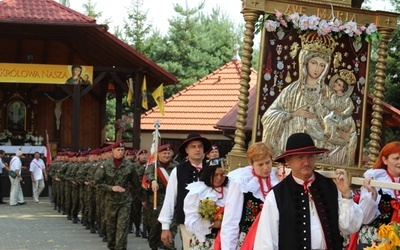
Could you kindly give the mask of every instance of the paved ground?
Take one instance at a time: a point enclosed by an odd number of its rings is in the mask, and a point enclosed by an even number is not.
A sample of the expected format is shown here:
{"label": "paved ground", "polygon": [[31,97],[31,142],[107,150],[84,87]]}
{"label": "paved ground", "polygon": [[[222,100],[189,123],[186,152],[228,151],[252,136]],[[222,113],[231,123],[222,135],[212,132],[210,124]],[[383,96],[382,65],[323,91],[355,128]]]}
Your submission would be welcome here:
{"label": "paved ground", "polygon": [[[7,204],[0,205],[0,250],[44,250],[59,249],[88,250],[107,249],[106,245],[97,234],[92,234],[80,224],[74,224],[63,215],[54,210],[52,205],[47,198],[41,197],[41,203],[35,203],[29,198],[26,199],[27,204],[20,206],[10,206]],[[128,234],[128,249],[149,249],[147,240],[142,238],[138,238],[133,234]],[[8,198],[5,198],[5,202],[8,202]]]}

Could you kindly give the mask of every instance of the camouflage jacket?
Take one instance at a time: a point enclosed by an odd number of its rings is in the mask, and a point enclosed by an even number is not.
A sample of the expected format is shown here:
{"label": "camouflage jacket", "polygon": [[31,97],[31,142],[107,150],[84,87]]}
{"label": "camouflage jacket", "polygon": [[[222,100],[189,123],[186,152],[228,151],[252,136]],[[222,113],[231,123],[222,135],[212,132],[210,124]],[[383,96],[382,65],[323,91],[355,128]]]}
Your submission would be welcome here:
{"label": "camouflage jacket", "polygon": [[[96,171],[94,179],[97,187],[106,192],[106,200],[115,204],[124,204],[132,202],[132,190],[140,188],[140,181],[139,177],[137,173],[130,162],[124,159],[119,167],[120,168],[116,168],[114,163],[112,159],[106,161],[100,166],[98,171]],[[125,189],[125,192],[119,193],[111,191],[113,186],[119,186]]]}

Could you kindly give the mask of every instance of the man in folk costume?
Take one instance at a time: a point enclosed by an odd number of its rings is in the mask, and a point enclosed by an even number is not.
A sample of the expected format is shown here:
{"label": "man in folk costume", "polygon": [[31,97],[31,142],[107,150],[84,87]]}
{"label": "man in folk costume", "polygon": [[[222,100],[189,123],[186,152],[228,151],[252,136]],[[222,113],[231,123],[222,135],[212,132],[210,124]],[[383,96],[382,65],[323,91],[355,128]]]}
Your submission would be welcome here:
{"label": "man in folk costume", "polygon": [[[166,188],[168,183],[169,177],[172,171],[176,166],[171,160],[170,154],[171,154],[171,145],[167,144],[159,147],[157,157],[157,167],[155,168],[154,164],[147,166],[145,173],[146,179],[150,186],[147,197],[146,204],[144,208],[149,215],[149,220],[148,224],[150,225],[149,240],[149,245],[151,249],[158,249],[159,246],[162,246],[161,235],[161,224],[158,220],[159,213],[162,207],[165,196]],[[175,237],[177,228],[176,226],[170,229]],[[175,249],[173,242],[170,246],[164,249]],[[154,204],[154,196],[156,193],[156,204]]]}
{"label": "man in folk costume", "polygon": [[187,159],[182,162],[171,172],[166,191],[166,194],[162,208],[158,219],[162,225],[162,230],[161,239],[165,246],[169,246],[173,241],[173,235],[171,231],[171,224],[176,217],[176,221],[179,225],[182,238],[182,245],[184,250],[189,249],[189,243],[191,235],[186,229],[184,224],[185,218],[183,207],[183,202],[188,192],[186,186],[190,183],[199,181],[200,174],[204,166],[206,166],[205,158],[205,154],[211,147],[211,142],[206,138],[194,133],[188,135],[187,139],[183,141],[179,147],[179,153]]}
{"label": "man in folk costume", "polygon": [[34,159],[31,160],[30,167],[31,177],[32,181],[33,201],[37,203],[38,201],[39,203],[39,197],[41,193],[45,187],[45,178],[47,182],[47,176],[46,167],[44,162],[40,157],[40,156],[39,152],[35,152],[34,155]]}
{"label": "man in folk costume", "polygon": [[111,249],[118,250],[127,249],[127,239],[129,223],[129,219],[132,200],[132,196],[131,187],[139,187],[140,181],[136,171],[131,165],[131,163],[124,159],[125,150],[125,146],[123,142],[117,142],[112,145],[112,158],[103,162],[99,170],[95,175],[95,183],[98,188],[105,191],[105,211],[107,222],[106,234],[108,241],[108,248]]}
{"label": "man in folk costume", "polygon": [[255,238],[254,249],[260,250],[289,249],[327,249],[331,250],[342,249],[343,245],[342,235],[348,235],[357,231],[362,224],[363,214],[359,206],[353,201],[346,171],[339,169],[335,170],[338,177],[334,179],[329,179],[314,171],[317,155],[327,153],[327,149],[317,148],[310,135],[303,133],[294,133],[287,139],[286,150],[283,154],[275,158],[275,162],[285,162],[291,169],[291,173],[270,191],[265,200]]}

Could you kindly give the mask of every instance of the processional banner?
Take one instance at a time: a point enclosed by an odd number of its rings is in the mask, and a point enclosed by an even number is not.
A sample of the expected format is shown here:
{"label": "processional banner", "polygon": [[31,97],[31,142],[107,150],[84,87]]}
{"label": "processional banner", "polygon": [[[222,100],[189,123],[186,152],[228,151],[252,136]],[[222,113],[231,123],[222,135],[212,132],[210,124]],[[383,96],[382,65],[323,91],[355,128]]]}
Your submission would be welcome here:
{"label": "processional banner", "polygon": [[93,66],[71,65],[60,65],[38,64],[22,64],[0,63],[0,82],[7,83],[20,83],[43,84],[91,84],[93,81]]}

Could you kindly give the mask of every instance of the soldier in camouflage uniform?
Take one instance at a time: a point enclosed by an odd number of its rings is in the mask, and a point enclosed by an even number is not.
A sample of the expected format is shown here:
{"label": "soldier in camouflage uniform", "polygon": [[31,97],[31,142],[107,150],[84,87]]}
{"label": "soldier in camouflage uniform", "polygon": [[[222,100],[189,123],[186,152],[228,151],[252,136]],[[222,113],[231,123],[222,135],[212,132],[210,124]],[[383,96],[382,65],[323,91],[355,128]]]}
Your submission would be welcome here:
{"label": "soldier in camouflage uniform", "polygon": [[95,180],[96,186],[106,192],[105,198],[106,202],[107,227],[108,247],[110,249],[121,250],[127,248],[127,239],[129,223],[129,219],[132,199],[132,194],[130,191],[130,187],[138,188],[140,184],[140,181],[136,171],[131,167],[129,162],[124,159],[125,148],[123,142],[117,142],[112,145],[112,150],[113,158],[107,161],[101,166],[99,171],[95,175]]}
{"label": "soldier in camouflage uniform", "polygon": [[58,210],[59,214],[61,211],[63,215],[67,214],[66,210],[65,201],[65,180],[64,176],[67,169],[68,157],[68,153],[70,152],[65,151],[60,154],[60,164],[55,174],[55,181],[57,182],[58,190],[58,198],[57,202],[59,205]]}
{"label": "soldier in camouflage uniform", "polygon": [[[106,216],[105,206],[106,206],[104,197],[106,196],[105,191],[97,187],[96,188],[96,205],[98,209],[96,210],[97,220],[98,226],[97,226],[100,238],[101,237],[103,237],[103,242],[107,242],[106,225]],[[101,156],[101,158],[99,162],[99,166],[96,171],[95,175],[96,177],[97,171],[98,172],[102,171],[102,167],[104,163],[112,157],[112,154],[111,145],[102,149]]]}
{"label": "soldier in camouflage uniform", "polygon": [[88,225],[90,228],[90,232],[92,233],[96,233],[96,229],[95,225],[96,221],[96,189],[94,185],[94,176],[97,169],[98,163],[97,163],[100,157],[100,149],[94,149],[89,152],[89,162],[87,163],[89,167],[84,184],[86,188],[86,191],[85,202],[88,212],[87,219]]}
{"label": "soldier in camouflage uniform", "polygon": [[58,198],[58,186],[59,186],[57,181],[55,181],[56,175],[57,172],[60,165],[60,156],[61,152],[59,152],[55,157],[51,164],[48,167],[48,178],[51,179],[52,183],[52,193],[54,205],[54,210],[58,210],[59,209]]}
{"label": "soldier in camouflage uniform", "polygon": [[[134,224],[136,229],[135,233],[137,237],[141,236],[144,238],[148,238],[148,228],[149,230],[148,220],[144,220],[145,214],[142,208],[142,204],[143,188],[140,188],[136,194],[134,194],[134,198],[132,204],[132,208],[130,220],[131,220],[131,225]],[[137,152],[136,157],[137,158],[133,165],[139,176],[140,180],[142,180],[147,162],[148,158],[148,153],[146,149],[142,149]],[[140,226],[142,220],[143,215],[143,230],[141,233]]]}
{"label": "soldier in camouflage uniform", "polygon": [[79,195],[79,189],[80,189],[78,180],[77,175],[78,170],[81,168],[81,152],[77,152],[75,157],[73,157],[73,164],[71,164],[70,168],[72,169],[69,174],[68,178],[71,184],[71,210],[72,222],[75,224],[79,222],[78,215],[80,210]]}
{"label": "soldier in camouflage uniform", "polygon": [[[83,226],[87,226],[88,209],[87,208],[85,202],[86,191],[86,187],[84,184],[89,167],[88,162],[88,156],[89,152],[90,151],[86,150],[82,152],[81,152],[79,157],[78,158],[78,162],[79,166],[77,171],[75,175],[75,181],[77,182],[79,189],[79,205],[82,217],[81,222]],[[90,229],[90,226],[86,228],[86,229]]]}
{"label": "soldier in camouflage uniform", "polygon": [[[169,176],[171,172],[176,166],[171,161],[171,146],[168,144],[159,147],[157,156],[157,166],[156,171],[153,163],[146,168],[145,174],[147,182],[151,185],[148,191],[148,198],[146,202],[144,209],[150,215],[149,220],[150,229],[149,238],[149,244],[150,248],[155,250],[162,246],[161,235],[161,224],[158,220],[159,212],[162,207],[165,195],[166,188],[168,181]],[[175,237],[177,228],[175,224],[175,227],[171,225],[171,231]],[[176,249],[173,242],[168,247],[164,247],[164,249]],[[154,192],[157,192],[157,196],[156,205],[154,203]]]}
{"label": "soldier in camouflage uniform", "polygon": [[[133,198],[132,201],[130,218],[129,229],[129,233],[133,233],[133,225],[135,225],[136,231],[136,236],[138,237],[142,236],[140,234],[141,214],[141,195],[140,190],[132,190],[133,194]],[[135,161],[136,155],[133,150],[129,149],[125,149],[125,159],[130,162],[132,163],[132,167],[136,168],[133,165]]]}
{"label": "soldier in camouflage uniform", "polygon": [[72,151],[68,152],[68,160],[66,163],[66,170],[62,176],[62,178],[64,186],[64,191],[65,209],[67,216],[67,220],[72,220],[72,178],[75,164],[76,160],[76,152],[70,152]]}

